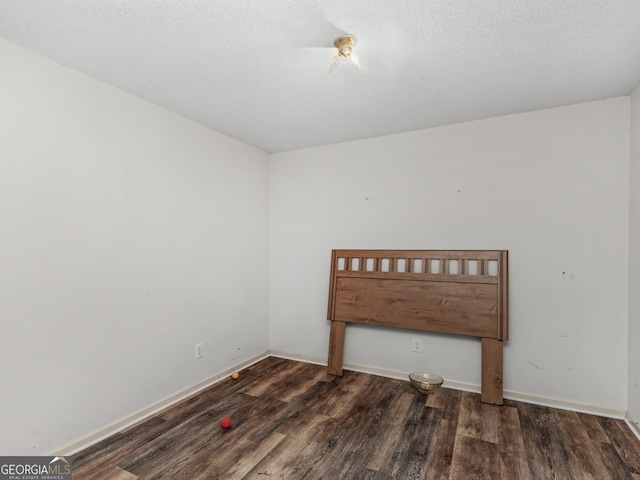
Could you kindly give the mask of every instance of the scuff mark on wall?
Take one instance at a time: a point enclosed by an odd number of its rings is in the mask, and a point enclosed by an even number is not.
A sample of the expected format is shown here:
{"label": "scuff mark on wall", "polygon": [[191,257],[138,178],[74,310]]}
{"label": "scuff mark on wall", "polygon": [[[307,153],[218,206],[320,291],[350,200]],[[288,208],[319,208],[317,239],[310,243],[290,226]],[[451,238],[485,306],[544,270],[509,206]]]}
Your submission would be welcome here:
{"label": "scuff mark on wall", "polygon": [[547,367],[539,365],[532,361],[527,362],[538,370],[560,370],[573,371],[578,370],[578,369],[574,367],[556,366]]}

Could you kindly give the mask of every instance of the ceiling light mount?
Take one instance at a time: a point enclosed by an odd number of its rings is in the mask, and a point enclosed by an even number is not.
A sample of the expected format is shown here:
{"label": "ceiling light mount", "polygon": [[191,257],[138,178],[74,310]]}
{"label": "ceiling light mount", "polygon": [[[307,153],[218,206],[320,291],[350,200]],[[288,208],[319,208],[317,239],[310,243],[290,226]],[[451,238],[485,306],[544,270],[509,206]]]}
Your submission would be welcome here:
{"label": "ceiling light mount", "polygon": [[347,57],[351,56],[354,47],[357,43],[357,36],[350,34],[337,37],[334,42],[334,46],[338,49],[338,55],[343,57]]}
{"label": "ceiling light mount", "polygon": [[337,62],[343,58],[348,58],[359,68],[359,63],[353,51],[354,46],[357,44],[357,37],[352,34],[347,34],[337,37],[334,41],[334,46],[338,49],[338,53],[333,57],[330,63],[330,67],[333,68],[337,63]]}

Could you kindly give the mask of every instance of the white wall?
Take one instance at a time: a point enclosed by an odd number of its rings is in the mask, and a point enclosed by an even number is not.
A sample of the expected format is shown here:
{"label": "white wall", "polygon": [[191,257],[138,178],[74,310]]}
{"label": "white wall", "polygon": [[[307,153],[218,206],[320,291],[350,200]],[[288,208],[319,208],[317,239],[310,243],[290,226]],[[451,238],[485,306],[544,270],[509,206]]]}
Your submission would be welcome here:
{"label": "white wall", "polygon": [[629,332],[628,341],[629,359],[628,412],[637,425],[640,420],[640,85],[632,94],[630,99],[631,107],[631,138],[630,161],[630,234],[629,249],[630,253],[629,264]]}
{"label": "white wall", "polygon": [[[268,155],[0,40],[0,340],[0,450],[2,454],[39,454],[77,438],[268,349]],[[204,358],[194,360],[195,343],[204,342]]]}
{"label": "white wall", "polygon": [[[625,410],[627,385],[627,302],[629,97],[584,104],[323,147],[271,155],[271,221],[270,312],[272,349],[325,360],[330,326],[326,319],[330,253],[332,248],[504,249],[510,251],[510,339],[505,348],[505,390]],[[405,372],[424,370],[439,373],[449,380],[480,384],[480,344],[476,339],[358,326],[347,328],[345,362]],[[422,338],[423,354],[411,353],[412,337]]]}

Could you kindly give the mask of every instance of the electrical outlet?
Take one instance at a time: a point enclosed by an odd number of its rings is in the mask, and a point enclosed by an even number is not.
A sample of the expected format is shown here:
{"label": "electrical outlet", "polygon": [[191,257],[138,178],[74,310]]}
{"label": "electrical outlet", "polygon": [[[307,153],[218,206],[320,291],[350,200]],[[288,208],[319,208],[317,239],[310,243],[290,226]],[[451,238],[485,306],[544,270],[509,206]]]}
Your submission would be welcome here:
{"label": "electrical outlet", "polygon": [[412,351],[415,352],[420,353],[421,351],[421,340],[419,339],[414,338],[412,342]]}
{"label": "electrical outlet", "polygon": [[199,343],[195,345],[195,358],[198,359],[202,357],[203,355],[203,344],[201,343]]}

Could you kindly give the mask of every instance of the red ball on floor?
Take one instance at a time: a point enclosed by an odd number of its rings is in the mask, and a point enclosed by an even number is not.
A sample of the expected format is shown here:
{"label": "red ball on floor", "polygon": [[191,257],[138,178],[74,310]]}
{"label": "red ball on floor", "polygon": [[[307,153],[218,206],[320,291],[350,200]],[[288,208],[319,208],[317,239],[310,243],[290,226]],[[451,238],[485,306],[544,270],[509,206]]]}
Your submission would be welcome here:
{"label": "red ball on floor", "polygon": [[222,428],[226,429],[230,428],[232,423],[230,418],[229,417],[225,417],[221,420],[221,424]]}

